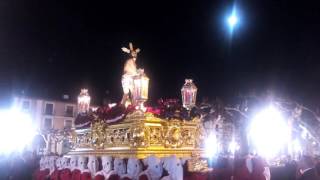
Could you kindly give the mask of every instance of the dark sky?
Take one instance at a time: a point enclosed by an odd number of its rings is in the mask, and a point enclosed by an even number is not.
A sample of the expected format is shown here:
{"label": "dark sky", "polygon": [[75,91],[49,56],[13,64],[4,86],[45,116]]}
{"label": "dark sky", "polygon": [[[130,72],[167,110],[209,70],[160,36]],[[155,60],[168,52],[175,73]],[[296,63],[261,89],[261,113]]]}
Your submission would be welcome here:
{"label": "dark sky", "polygon": [[30,96],[56,97],[66,93],[74,97],[79,93],[81,87],[88,87],[97,105],[107,89],[114,100],[120,100],[122,92],[120,82],[123,64],[127,56],[119,50],[131,41],[142,50],[137,62],[139,67],[143,67],[150,78],[150,97],[154,100],[160,97],[179,97],[180,89],[186,77],[194,79],[199,89],[199,95],[213,98],[233,96],[239,93],[270,90],[308,102],[320,101],[320,6],[316,2],[306,1],[263,0],[237,1],[237,6],[241,14],[241,23],[231,40],[223,20],[235,1],[194,0],[146,1],[68,1],[46,0],[0,0],[0,101],[4,104],[10,95],[23,91]]}

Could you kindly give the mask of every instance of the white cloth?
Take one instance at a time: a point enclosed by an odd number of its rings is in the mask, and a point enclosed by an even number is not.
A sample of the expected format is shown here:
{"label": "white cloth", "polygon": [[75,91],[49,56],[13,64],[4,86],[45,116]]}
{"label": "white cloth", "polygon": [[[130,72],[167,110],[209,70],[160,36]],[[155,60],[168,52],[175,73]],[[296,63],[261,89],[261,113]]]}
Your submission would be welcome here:
{"label": "white cloth", "polygon": [[252,173],[253,171],[253,167],[252,158],[247,158],[246,161],[246,166],[249,172]]}
{"label": "white cloth", "polygon": [[180,159],[179,159],[174,155],[164,159],[163,168],[166,169],[169,175],[169,177],[164,177],[163,179],[169,178],[173,180],[183,180],[183,169],[182,164]]}
{"label": "white cloth", "polygon": [[265,175],[266,180],[270,180],[271,179],[271,175],[270,168],[269,167],[265,167],[263,173],[264,177]]}
{"label": "white cloth", "polygon": [[133,92],[133,88],[134,84],[133,83],[133,79],[134,75],[132,75],[124,74],[122,77],[122,85],[124,94],[128,94],[129,92]]}

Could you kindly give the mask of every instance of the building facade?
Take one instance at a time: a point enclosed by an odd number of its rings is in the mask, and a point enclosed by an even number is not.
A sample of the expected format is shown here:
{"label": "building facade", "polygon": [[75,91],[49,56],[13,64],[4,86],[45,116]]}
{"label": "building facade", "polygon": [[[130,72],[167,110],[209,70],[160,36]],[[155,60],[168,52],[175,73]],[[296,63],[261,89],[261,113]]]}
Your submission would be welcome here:
{"label": "building facade", "polygon": [[50,130],[54,129],[55,130],[60,130],[72,128],[74,125],[74,120],[78,113],[77,108],[77,103],[71,101],[66,98],[60,101],[54,100],[49,100],[37,98],[23,97],[14,97],[14,106],[24,112],[29,114],[37,128],[41,132]]}

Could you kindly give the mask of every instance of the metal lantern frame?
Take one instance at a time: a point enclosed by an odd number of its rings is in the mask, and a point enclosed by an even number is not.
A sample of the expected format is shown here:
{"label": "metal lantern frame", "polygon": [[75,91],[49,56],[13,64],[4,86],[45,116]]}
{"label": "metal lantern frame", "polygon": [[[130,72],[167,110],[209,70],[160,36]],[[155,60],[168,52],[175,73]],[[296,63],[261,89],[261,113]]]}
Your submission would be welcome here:
{"label": "metal lantern frame", "polygon": [[149,83],[149,79],[144,72],[143,68],[138,70],[138,75],[136,75],[133,79],[133,94],[132,92],[133,103],[136,105],[142,106],[141,105],[148,100],[148,93]]}
{"label": "metal lantern frame", "polygon": [[81,89],[81,91],[78,97],[78,110],[80,113],[84,113],[88,111],[89,111],[91,98],[88,92],[88,89]]}
{"label": "metal lantern frame", "polygon": [[183,107],[187,109],[187,110],[191,110],[196,104],[197,90],[198,90],[195,84],[194,84],[192,79],[185,79],[185,83],[182,88],[181,91]]}

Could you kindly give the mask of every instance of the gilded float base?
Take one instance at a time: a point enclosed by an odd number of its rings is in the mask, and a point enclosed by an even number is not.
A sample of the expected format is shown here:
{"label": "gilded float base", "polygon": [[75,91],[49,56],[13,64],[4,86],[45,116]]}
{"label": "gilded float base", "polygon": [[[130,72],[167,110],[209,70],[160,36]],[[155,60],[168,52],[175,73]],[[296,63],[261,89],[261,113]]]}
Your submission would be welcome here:
{"label": "gilded float base", "polygon": [[126,116],[126,117],[123,121],[112,125],[107,124],[102,121],[96,121],[91,124],[91,128],[79,130],[75,130],[73,137],[73,148],[67,155],[94,155],[99,156],[106,155],[110,155],[114,157],[127,158],[131,157],[142,158],[152,155],[159,157],[164,157],[172,155],[184,158],[191,157],[194,155],[204,155],[203,144],[205,136],[200,119],[195,117],[192,121],[179,120],[175,119],[169,120],[161,119],[156,117],[151,114],[138,111],[136,111]]}
{"label": "gilded float base", "polygon": [[84,156],[93,155],[98,156],[109,155],[113,157],[122,158],[127,158],[134,157],[140,159],[146,158],[147,157],[151,155],[153,155],[160,158],[163,157],[167,157],[172,155],[176,155],[177,157],[184,158],[188,158],[192,157],[194,153],[200,154],[204,154],[203,150],[197,149],[160,149],[162,148],[156,149],[145,149],[141,148],[133,149],[128,149],[114,148],[112,149],[95,150],[93,149],[78,149],[75,151],[71,151],[67,154],[70,155],[86,155]]}

